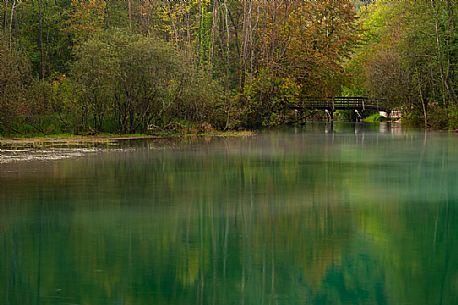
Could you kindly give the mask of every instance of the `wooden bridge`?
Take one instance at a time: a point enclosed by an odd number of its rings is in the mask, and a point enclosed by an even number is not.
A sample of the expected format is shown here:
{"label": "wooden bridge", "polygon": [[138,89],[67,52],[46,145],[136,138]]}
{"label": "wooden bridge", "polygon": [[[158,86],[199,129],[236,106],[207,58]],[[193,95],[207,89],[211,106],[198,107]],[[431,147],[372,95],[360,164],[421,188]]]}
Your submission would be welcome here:
{"label": "wooden bridge", "polygon": [[337,110],[353,110],[357,115],[357,119],[361,117],[360,113],[367,110],[390,112],[391,108],[387,105],[387,101],[383,99],[377,99],[365,97],[332,97],[320,98],[308,97],[297,103],[289,105],[289,108],[297,111],[301,113],[306,110],[325,110],[328,115],[329,120],[333,120],[333,112]]}

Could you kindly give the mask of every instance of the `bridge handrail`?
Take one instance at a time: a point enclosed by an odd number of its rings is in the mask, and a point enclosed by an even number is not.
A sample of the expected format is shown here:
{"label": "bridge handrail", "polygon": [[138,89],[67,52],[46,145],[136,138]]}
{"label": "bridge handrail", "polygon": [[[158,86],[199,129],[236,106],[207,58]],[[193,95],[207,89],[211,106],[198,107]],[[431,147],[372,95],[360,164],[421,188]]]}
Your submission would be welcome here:
{"label": "bridge handrail", "polygon": [[363,110],[369,109],[380,110],[384,108],[380,105],[387,101],[386,99],[374,98],[361,96],[347,97],[343,96],[333,97],[316,97],[311,96],[305,97],[295,106],[293,104],[292,108],[305,108],[328,109],[333,111],[337,108],[343,109],[341,108],[350,109],[359,108]]}

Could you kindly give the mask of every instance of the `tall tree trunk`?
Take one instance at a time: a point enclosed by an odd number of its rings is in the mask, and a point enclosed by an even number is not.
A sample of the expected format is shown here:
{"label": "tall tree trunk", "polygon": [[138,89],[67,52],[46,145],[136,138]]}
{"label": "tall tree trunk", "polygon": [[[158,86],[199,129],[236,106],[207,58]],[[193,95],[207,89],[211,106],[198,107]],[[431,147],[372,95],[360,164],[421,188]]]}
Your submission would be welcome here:
{"label": "tall tree trunk", "polygon": [[[224,88],[226,94],[229,90],[230,86],[230,41],[231,37],[229,21],[229,10],[227,0],[223,0],[224,10],[224,24],[226,32],[225,43],[225,71],[225,81]],[[224,100],[226,100],[225,105],[225,110],[226,120],[225,129],[230,128],[230,121],[231,103],[228,98]],[[224,265],[224,276],[226,271],[225,266],[225,262]]]}
{"label": "tall tree trunk", "polygon": [[45,74],[44,63],[45,58],[43,42],[43,0],[38,0],[39,20],[39,24],[38,43],[38,47],[40,51],[40,58],[39,77],[40,79],[44,79]]}
{"label": "tall tree trunk", "polygon": [[219,22],[219,4],[218,0],[213,0],[213,6],[212,21],[211,38],[210,43],[211,45],[209,49],[209,59],[208,61],[209,73],[212,73],[213,67],[213,59],[215,55],[215,38],[217,34]]}
{"label": "tall tree trunk", "polygon": [[268,63],[267,58],[268,49],[267,44],[267,20],[268,4],[268,0],[263,0],[262,9],[263,13],[262,28],[262,44],[261,57],[265,64],[267,61]]}
{"label": "tall tree trunk", "polygon": [[10,45],[12,44],[13,28],[14,28],[16,32],[16,18],[15,16],[16,14],[17,0],[12,0],[12,4],[11,11],[9,29],[10,41]]}
{"label": "tall tree trunk", "polygon": [[420,78],[420,73],[417,68],[416,73],[416,78],[419,94],[420,101],[422,105],[423,114],[424,118],[424,126],[426,129],[428,124],[427,119],[427,107],[422,88],[422,84]]}
{"label": "tall tree trunk", "polygon": [[226,53],[226,86],[229,86],[229,79],[230,53],[230,42],[231,34],[230,36],[229,16],[229,10],[227,2],[227,0],[224,0],[225,13],[224,18],[225,25],[226,29],[226,47],[225,45]]}
{"label": "tall tree trunk", "polygon": [[4,0],[3,2],[4,2],[3,6],[3,10],[2,25],[3,31],[6,31],[7,25],[7,12],[8,4],[8,0]]}
{"label": "tall tree trunk", "polygon": [[186,53],[187,57],[190,61],[190,62],[194,63],[194,58],[192,50],[192,42],[191,29],[190,12],[187,12],[185,16],[186,32]]}
{"label": "tall tree trunk", "polygon": [[273,8],[272,15],[272,26],[273,26],[272,30],[272,34],[269,51],[269,58],[270,58],[272,62],[274,58],[274,53],[277,37],[277,7],[276,2],[273,2],[272,4]]}
{"label": "tall tree trunk", "polygon": [[197,10],[198,12],[196,18],[198,20],[197,39],[197,66],[200,70],[200,68],[203,62],[203,48],[204,50],[203,43],[203,14],[203,7],[202,2],[203,1],[199,0],[197,2]]}
{"label": "tall tree trunk", "polygon": [[103,14],[103,20],[104,28],[107,29],[109,28],[109,12],[110,14],[109,7],[109,3],[111,3],[107,0],[106,0]]}
{"label": "tall tree trunk", "polygon": [[132,30],[132,0],[128,0],[128,11],[129,25],[129,29]]}
{"label": "tall tree trunk", "polygon": [[174,39],[175,43],[175,46],[178,50],[179,46],[179,35],[177,23],[177,18],[172,14],[173,8],[172,4],[169,1],[168,6],[168,12],[172,28],[173,32]]}
{"label": "tall tree trunk", "polygon": [[[253,20],[255,24],[251,24],[250,35],[250,45],[249,64],[249,68],[250,74],[254,74],[254,60],[256,56],[256,51],[255,42],[256,36],[255,34],[257,30],[259,22],[259,4],[256,2],[254,2],[255,7],[252,7],[251,12],[251,20]],[[253,16],[253,11],[255,11],[255,16]]]}
{"label": "tall tree trunk", "polygon": [[435,0],[431,0],[431,6],[433,10],[434,15],[435,35],[436,50],[438,59],[439,66],[439,70],[443,89],[443,93],[444,105],[447,109],[448,105],[448,101],[447,96],[451,100],[456,104],[457,103],[454,97],[454,92],[452,92],[444,66],[444,62],[448,62],[444,58],[443,49],[441,43],[440,31],[439,16],[438,8],[436,4]]}
{"label": "tall tree trunk", "polygon": [[239,84],[241,89],[245,85],[245,81],[248,71],[249,53],[251,56],[251,45],[252,41],[251,37],[252,27],[251,21],[252,9],[252,0],[243,0],[243,22],[242,33],[243,37],[242,46],[242,50],[240,58],[240,65],[241,67]]}
{"label": "tall tree trunk", "polygon": [[452,102],[456,105],[458,105],[458,98],[454,88],[451,80],[451,76],[453,76],[455,72],[455,66],[452,62],[453,53],[452,49],[453,49],[455,30],[456,32],[455,25],[455,18],[454,7],[457,5],[450,0],[446,0],[447,8],[447,23],[446,46],[447,47],[446,54],[447,65],[446,76],[446,82],[449,88],[450,92],[450,98]]}

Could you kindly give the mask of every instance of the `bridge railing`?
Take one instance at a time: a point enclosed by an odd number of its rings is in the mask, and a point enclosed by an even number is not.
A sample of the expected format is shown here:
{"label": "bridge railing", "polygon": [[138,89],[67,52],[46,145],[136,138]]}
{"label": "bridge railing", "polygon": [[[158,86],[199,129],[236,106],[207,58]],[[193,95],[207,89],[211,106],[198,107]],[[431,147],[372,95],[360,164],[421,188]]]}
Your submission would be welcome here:
{"label": "bridge railing", "polygon": [[373,110],[385,110],[385,101],[381,99],[376,99],[365,97],[327,97],[323,98],[307,97],[302,100],[297,106],[291,108],[315,109],[340,110],[344,109]]}

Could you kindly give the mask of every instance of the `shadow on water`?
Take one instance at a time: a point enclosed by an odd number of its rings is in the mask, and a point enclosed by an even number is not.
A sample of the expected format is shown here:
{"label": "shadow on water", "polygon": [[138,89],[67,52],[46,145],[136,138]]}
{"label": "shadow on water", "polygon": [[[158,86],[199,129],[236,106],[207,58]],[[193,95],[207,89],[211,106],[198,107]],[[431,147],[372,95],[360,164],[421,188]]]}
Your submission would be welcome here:
{"label": "shadow on water", "polygon": [[34,304],[361,304],[458,304],[458,205],[458,139],[455,135],[409,131],[381,125],[374,129],[361,124],[340,125],[335,123],[332,127],[324,124],[291,130],[273,130],[255,137],[236,139],[220,139],[159,148],[147,142],[137,143],[134,149],[108,151],[76,159],[10,164],[0,166],[0,245],[0,303],[5,305]]}

